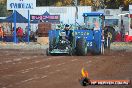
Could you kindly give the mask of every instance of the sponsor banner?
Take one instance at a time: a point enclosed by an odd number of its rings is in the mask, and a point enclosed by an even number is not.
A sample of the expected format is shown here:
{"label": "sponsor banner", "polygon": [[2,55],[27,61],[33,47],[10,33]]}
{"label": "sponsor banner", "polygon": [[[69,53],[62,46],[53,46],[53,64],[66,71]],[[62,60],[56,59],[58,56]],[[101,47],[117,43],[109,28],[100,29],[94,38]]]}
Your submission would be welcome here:
{"label": "sponsor banner", "polygon": [[91,81],[91,85],[129,85],[130,84],[130,80],[89,80]]}
{"label": "sponsor banner", "polygon": [[30,15],[30,19],[33,20],[60,20],[60,15],[50,15],[46,16],[42,15]]}
{"label": "sponsor banner", "polygon": [[7,10],[25,10],[34,9],[36,6],[36,0],[7,0]]}

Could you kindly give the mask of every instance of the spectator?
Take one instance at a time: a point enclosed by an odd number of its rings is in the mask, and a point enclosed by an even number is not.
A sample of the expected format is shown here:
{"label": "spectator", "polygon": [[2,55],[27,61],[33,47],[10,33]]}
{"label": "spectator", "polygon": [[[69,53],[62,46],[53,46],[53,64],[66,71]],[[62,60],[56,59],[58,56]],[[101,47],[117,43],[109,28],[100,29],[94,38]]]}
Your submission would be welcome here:
{"label": "spectator", "polygon": [[125,32],[125,28],[123,24],[121,27],[121,41],[124,41]]}
{"label": "spectator", "polygon": [[36,41],[35,37],[35,33],[32,31],[31,30],[30,37],[30,41],[35,42]]}
{"label": "spectator", "polygon": [[10,30],[12,35],[13,35],[15,28],[14,27]]}
{"label": "spectator", "polygon": [[20,27],[18,27],[17,32],[18,42],[25,42],[22,40],[23,36],[23,29]]}
{"label": "spectator", "polygon": [[2,39],[3,42],[4,34],[2,28],[2,26],[0,26],[0,36]]}

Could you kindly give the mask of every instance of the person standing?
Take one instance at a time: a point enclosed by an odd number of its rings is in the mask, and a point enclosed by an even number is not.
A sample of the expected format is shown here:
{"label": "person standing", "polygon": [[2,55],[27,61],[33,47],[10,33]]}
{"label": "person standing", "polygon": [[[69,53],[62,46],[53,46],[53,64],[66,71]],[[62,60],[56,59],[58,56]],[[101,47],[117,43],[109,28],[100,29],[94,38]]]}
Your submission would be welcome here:
{"label": "person standing", "polygon": [[2,38],[2,42],[4,37],[4,33],[2,27],[2,26],[0,26],[0,37]]}
{"label": "person standing", "polygon": [[18,42],[24,42],[22,38],[23,38],[23,29],[20,27],[19,26],[17,32]]}
{"label": "person standing", "polygon": [[125,32],[125,28],[123,24],[121,27],[121,41],[124,41]]}

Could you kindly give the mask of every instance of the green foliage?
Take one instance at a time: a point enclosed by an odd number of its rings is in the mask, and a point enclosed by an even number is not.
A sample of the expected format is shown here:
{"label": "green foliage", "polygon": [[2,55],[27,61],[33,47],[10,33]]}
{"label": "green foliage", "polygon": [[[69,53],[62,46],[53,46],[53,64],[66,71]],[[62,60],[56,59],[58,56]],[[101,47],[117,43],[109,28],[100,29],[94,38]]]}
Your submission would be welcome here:
{"label": "green foliage", "polygon": [[59,6],[63,6],[63,3],[59,1],[54,5]]}
{"label": "green foliage", "polygon": [[91,0],[80,0],[80,4],[79,2],[80,5],[85,5],[89,6],[93,5],[93,1]]}
{"label": "green foliage", "polygon": [[123,3],[124,5],[123,0],[106,0],[105,5],[108,7],[106,8],[113,9],[119,9],[119,7],[123,5]]}
{"label": "green foliage", "polygon": [[57,4],[60,0],[36,0],[37,7],[38,6],[52,6]]}
{"label": "green foliage", "polygon": [[[129,4],[132,4],[132,0],[76,0],[78,1],[78,5],[85,6],[91,6],[89,5],[93,6],[94,10],[96,10],[100,8],[104,8],[105,7],[111,9],[117,9],[121,6],[125,7],[122,9],[127,10],[128,10]],[[36,0],[37,4],[36,2],[37,6],[71,6],[73,5],[73,1],[75,0]],[[6,4],[7,0],[0,0],[0,16],[7,16],[9,15],[11,11],[7,11],[6,8]]]}
{"label": "green foliage", "polygon": [[7,11],[7,9],[6,4],[7,0],[0,0],[0,17],[4,17],[9,16],[9,13],[10,15],[12,11]]}
{"label": "green foliage", "polygon": [[[94,7],[95,9],[104,8],[105,7],[111,9],[117,9],[121,6],[124,6],[124,9],[128,10],[128,5],[131,4],[132,4],[132,0],[78,0],[78,5],[85,6],[90,6],[90,5]],[[73,5],[73,1],[75,0],[37,0],[37,6],[68,6],[66,5],[70,6],[68,5]]]}
{"label": "green foliage", "polygon": [[129,4],[132,4],[132,0],[123,0],[124,5],[124,9],[128,9],[129,8]]}
{"label": "green foliage", "polygon": [[0,17],[3,17],[8,16],[8,15],[10,12],[6,10],[6,5],[2,3],[0,3]]}

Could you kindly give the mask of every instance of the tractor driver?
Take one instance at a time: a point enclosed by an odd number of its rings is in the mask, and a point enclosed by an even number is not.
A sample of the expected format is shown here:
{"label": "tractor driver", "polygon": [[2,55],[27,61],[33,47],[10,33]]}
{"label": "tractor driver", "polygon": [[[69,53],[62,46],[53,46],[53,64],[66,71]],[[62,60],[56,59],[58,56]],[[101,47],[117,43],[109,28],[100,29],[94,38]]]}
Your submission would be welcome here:
{"label": "tractor driver", "polygon": [[71,43],[73,39],[73,34],[72,36],[73,32],[74,31],[70,30],[71,26],[70,26],[67,24],[66,24],[64,29],[66,33],[66,39],[68,39]]}
{"label": "tractor driver", "polygon": [[68,24],[66,24],[64,29],[66,32],[66,36],[69,36],[69,30],[70,28]]}

